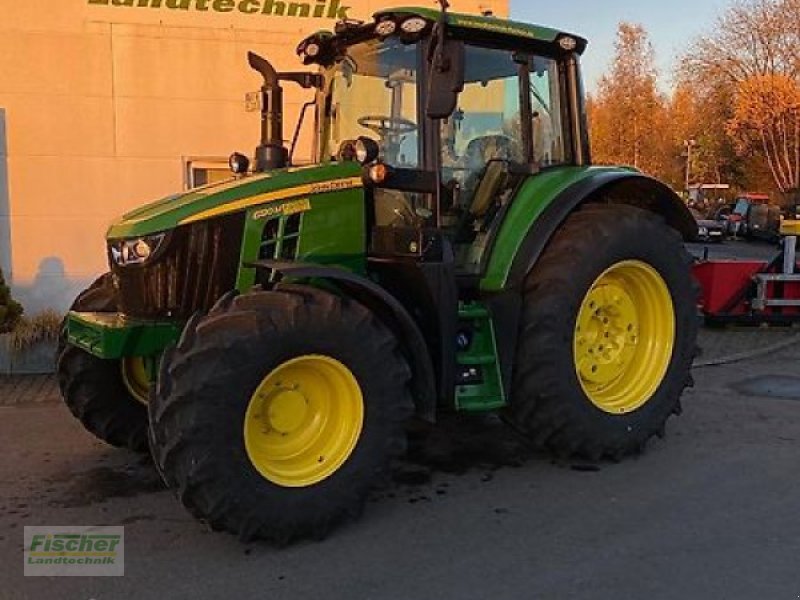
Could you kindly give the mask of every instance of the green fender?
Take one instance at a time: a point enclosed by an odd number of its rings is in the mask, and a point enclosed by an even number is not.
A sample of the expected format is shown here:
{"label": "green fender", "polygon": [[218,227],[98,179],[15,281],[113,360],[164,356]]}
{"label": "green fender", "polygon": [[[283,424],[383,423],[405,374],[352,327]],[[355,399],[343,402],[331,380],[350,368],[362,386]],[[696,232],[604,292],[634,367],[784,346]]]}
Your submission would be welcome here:
{"label": "green fender", "polygon": [[528,178],[520,187],[495,240],[484,277],[481,281],[481,290],[488,292],[497,292],[518,287],[541,255],[553,235],[568,216],[581,205],[589,202],[634,205],[661,215],[669,226],[675,229],[688,241],[694,239],[697,233],[696,222],[681,198],[666,185],[635,170],[616,167],[560,167],[546,170]]}

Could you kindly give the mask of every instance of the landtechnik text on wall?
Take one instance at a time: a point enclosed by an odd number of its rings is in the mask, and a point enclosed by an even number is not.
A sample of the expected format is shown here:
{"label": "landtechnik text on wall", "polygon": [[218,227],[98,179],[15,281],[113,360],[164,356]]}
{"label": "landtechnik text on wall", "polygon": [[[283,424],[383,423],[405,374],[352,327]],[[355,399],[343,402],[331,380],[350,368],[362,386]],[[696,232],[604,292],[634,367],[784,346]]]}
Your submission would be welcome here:
{"label": "landtechnik text on wall", "polygon": [[292,17],[346,20],[351,7],[342,5],[341,0],[316,0],[308,2],[291,2],[280,0],[88,0],[88,5],[140,9],[179,10],[201,12],[234,13],[257,16]]}

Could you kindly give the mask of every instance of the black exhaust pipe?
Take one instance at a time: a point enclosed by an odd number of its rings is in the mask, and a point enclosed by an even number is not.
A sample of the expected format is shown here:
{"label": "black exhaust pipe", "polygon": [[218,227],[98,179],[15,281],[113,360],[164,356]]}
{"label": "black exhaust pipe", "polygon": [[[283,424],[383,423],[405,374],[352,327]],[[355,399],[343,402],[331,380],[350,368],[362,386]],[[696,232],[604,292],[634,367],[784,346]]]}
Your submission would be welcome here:
{"label": "black exhaust pipe", "polygon": [[261,125],[261,139],[260,144],[256,150],[256,171],[260,172],[287,167],[289,157],[289,152],[283,144],[283,91],[280,85],[278,73],[269,61],[254,53],[249,51],[248,58],[249,65],[263,77],[264,83],[261,90],[262,96]]}

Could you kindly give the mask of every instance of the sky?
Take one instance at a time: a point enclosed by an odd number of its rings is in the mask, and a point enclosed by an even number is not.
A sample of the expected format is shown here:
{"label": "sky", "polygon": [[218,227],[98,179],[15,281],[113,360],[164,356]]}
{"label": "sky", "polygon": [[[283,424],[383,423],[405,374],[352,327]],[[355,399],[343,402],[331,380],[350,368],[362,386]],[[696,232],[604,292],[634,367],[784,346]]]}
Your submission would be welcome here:
{"label": "sky", "polygon": [[717,18],[730,4],[730,0],[570,0],[560,2],[534,0],[511,0],[511,19],[544,25],[581,35],[589,40],[590,44],[582,61],[588,91],[594,91],[598,81],[612,60],[617,27],[620,20],[642,24],[649,33],[655,50],[662,89],[669,89],[676,59],[691,40],[705,32],[712,31]]}

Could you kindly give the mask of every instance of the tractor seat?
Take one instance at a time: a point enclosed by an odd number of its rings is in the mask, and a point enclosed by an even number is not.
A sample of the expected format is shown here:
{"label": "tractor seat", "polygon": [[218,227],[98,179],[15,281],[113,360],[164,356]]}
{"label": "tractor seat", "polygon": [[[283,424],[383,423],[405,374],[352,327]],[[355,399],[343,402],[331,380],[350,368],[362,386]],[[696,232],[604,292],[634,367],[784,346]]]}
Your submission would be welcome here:
{"label": "tractor seat", "polygon": [[488,162],[492,160],[503,160],[507,161],[518,160],[521,154],[516,141],[509,137],[504,135],[489,135],[476,138],[469,142],[464,154],[464,161],[467,168],[477,171],[485,167]]}
{"label": "tractor seat", "polygon": [[469,212],[476,218],[483,218],[497,200],[500,193],[506,185],[508,171],[507,168],[507,163],[499,160],[492,160],[486,167],[482,176],[476,188]]}
{"label": "tractor seat", "polygon": [[483,217],[496,200],[497,195],[506,181],[507,167],[507,162],[517,159],[520,155],[517,143],[511,138],[501,135],[490,135],[477,138],[470,141],[464,154],[465,164],[472,172],[464,186],[467,198],[471,197],[469,213],[478,218]]}

